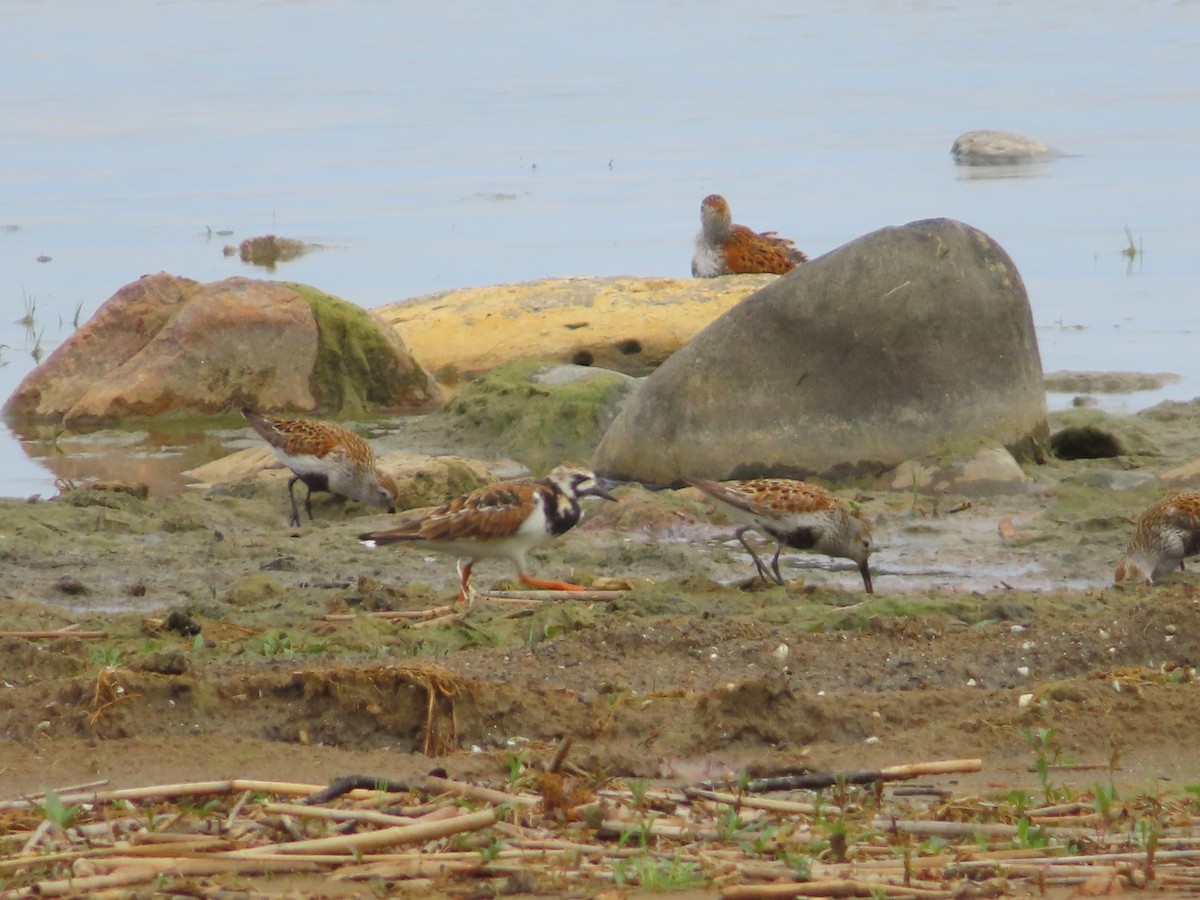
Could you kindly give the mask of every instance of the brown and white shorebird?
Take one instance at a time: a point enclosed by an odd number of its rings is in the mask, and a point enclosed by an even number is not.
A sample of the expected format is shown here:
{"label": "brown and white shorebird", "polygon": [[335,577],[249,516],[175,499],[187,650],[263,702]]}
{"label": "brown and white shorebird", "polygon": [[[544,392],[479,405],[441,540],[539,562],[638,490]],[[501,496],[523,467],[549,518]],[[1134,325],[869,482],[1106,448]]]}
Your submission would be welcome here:
{"label": "brown and white shorebird", "polygon": [[758,233],[745,226],[733,223],[727,201],[721,195],[713,194],[703,199],[701,206],[701,229],[696,238],[691,270],[694,277],[715,277],[724,275],[758,273],[785,274],[808,257],[789,240],[780,237],[774,232]]}
{"label": "brown and white shorebird", "polygon": [[311,494],[315,491],[330,492],[394,512],[398,489],[393,479],[377,468],[375,452],[361,436],[340,425],[316,420],[279,418],[245,408],[241,411],[252,427],[269,443],[277,458],[294,473],[287,483],[292,510],[289,525],[298,527],[301,522],[293,487],[298,480],[308,488],[303,507],[313,521]]}
{"label": "brown and white shorebird", "polygon": [[1164,497],[1144,511],[1136,520],[1134,534],[1127,546],[1124,557],[1116,568],[1114,583],[1119,584],[1126,581],[1150,584],[1158,577],[1175,569],[1184,570],[1184,558],[1200,553],[1200,491],[1186,491]]}
{"label": "brown and white shorebird", "polygon": [[590,470],[579,464],[563,462],[542,479],[499,482],[481,487],[427,514],[394,528],[361,534],[358,539],[370,546],[405,544],[459,556],[460,600],[470,604],[475,597],[469,579],[474,563],[481,558],[508,559],[516,567],[519,582],[530,586],[558,590],[584,590],[581,586],[563,582],[534,579],[526,573],[526,554],[574,527],[581,520],[581,498],[592,496],[615,500],[601,485]]}
{"label": "brown and white shorebird", "polygon": [[[698,488],[734,519],[744,523],[734,533],[752,557],[760,576],[766,581],[770,576],[778,584],[784,584],[777,562],[784,547],[812,551],[832,557],[851,559],[859,567],[867,593],[874,593],[868,560],[872,547],[871,536],[867,524],[852,514],[843,500],[822,487],[791,479],[771,478],[718,482],[686,478],[687,483]],[[774,539],[778,546],[768,569],[743,537],[749,529],[755,529]]]}

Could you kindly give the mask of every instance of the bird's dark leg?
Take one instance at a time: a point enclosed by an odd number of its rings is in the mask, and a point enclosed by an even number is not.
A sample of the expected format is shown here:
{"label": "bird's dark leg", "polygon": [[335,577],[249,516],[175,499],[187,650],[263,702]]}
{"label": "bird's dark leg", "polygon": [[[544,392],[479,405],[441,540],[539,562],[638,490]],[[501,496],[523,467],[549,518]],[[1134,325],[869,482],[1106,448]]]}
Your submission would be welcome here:
{"label": "bird's dark leg", "polygon": [[311,523],[313,520],[313,516],[311,500],[312,488],[307,482],[305,484],[306,488],[305,509],[309,516]]}
{"label": "bird's dark leg", "polygon": [[777,549],[773,557],[771,564],[771,568],[777,584],[782,585],[784,584],[784,580],[781,575],[778,563],[781,552],[783,547],[782,543],[777,545]]}
{"label": "bird's dark leg", "polygon": [[764,581],[768,580],[770,576],[768,571],[757,554],[745,539],[744,535],[747,531],[752,530],[751,526],[740,526],[735,532],[735,535],[749,554],[751,555],[759,575]]}
{"label": "bird's dark leg", "polygon": [[293,476],[288,482],[288,490],[291,503],[291,516],[289,520],[289,527],[300,527],[300,519],[299,512],[294,492],[294,484],[301,479],[297,476]]}

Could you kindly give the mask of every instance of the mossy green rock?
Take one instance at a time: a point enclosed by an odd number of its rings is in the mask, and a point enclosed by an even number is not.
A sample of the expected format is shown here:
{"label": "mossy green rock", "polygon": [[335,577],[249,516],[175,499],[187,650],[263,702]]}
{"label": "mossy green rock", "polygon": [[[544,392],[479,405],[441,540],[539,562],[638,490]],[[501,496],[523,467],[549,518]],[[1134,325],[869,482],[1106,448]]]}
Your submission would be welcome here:
{"label": "mossy green rock", "polygon": [[40,366],[25,378],[3,408],[7,416],[90,426],[119,419],[182,412],[212,414],[249,405],[265,411],[292,411],[337,416],[358,416],[381,411],[426,409],[441,403],[440,388],[411,357],[396,332],[370,312],[308,286],[240,278],[204,284],[162,273],[145,277],[121,289]]}
{"label": "mossy green rock", "polygon": [[264,574],[251,574],[239,578],[230,585],[226,600],[233,606],[242,607],[252,605],[282,594],[285,590],[276,580]]}
{"label": "mossy green rock", "polygon": [[[600,438],[637,381],[621,373],[588,367],[552,366],[534,362],[518,362],[503,366],[467,385],[435,416],[453,439],[517,459],[536,473],[544,473],[563,460],[588,461]],[[584,377],[558,377],[569,371]]]}

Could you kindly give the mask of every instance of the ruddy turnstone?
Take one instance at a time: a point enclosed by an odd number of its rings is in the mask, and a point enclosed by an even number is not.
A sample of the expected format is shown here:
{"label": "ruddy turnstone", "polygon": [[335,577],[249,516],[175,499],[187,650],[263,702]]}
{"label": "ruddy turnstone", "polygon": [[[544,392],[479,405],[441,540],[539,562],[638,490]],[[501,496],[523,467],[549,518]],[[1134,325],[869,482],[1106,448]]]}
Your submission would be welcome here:
{"label": "ruddy turnstone", "polygon": [[598,482],[596,476],[588,469],[573,462],[556,466],[544,479],[501,482],[483,486],[423,516],[391,529],[361,534],[358,539],[370,546],[407,543],[459,556],[460,600],[470,604],[475,596],[469,579],[474,563],[481,558],[507,559],[515,565],[520,583],[535,587],[562,590],[583,590],[581,586],[563,582],[534,579],[525,572],[527,553],[569,530],[580,521],[582,497],[593,496],[615,500]]}
{"label": "ruddy turnstone", "polygon": [[1136,521],[1134,534],[1127,546],[1124,557],[1116,568],[1114,583],[1119,584],[1128,581],[1150,584],[1159,576],[1177,568],[1184,571],[1184,558],[1200,552],[1200,491],[1186,491],[1164,497],[1144,511]]}
{"label": "ruddy turnstone", "polygon": [[809,550],[832,557],[847,558],[856,563],[862,576],[867,593],[874,593],[868,559],[873,544],[867,524],[853,515],[842,500],[824,488],[796,480],[772,478],[719,482],[685,478],[686,482],[696,487],[713,500],[734,519],[745,523],[734,533],[754,560],[757,570],[765,581],[769,576],[768,569],[743,537],[752,527],[776,540],[778,546],[770,565],[770,575],[777,584],[784,584],[778,564],[780,554],[785,546],[801,550]]}
{"label": "ruddy turnstone", "polygon": [[807,260],[807,256],[793,245],[792,241],[778,236],[775,232],[758,233],[745,226],[733,223],[727,201],[721,195],[713,194],[703,199],[701,206],[702,227],[696,238],[691,270],[694,277],[714,277],[731,274],[765,273],[782,274],[790,271],[799,263]]}
{"label": "ruddy turnstone", "polygon": [[362,437],[346,428],[335,424],[316,420],[279,418],[244,408],[242,412],[250,424],[270,445],[278,459],[294,473],[287,483],[292,510],[289,525],[298,527],[301,522],[293,485],[300,480],[308,488],[303,507],[313,521],[311,494],[315,491],[327,491],[394,512],[398,489],[391,477],[378,470],[374,451]]}

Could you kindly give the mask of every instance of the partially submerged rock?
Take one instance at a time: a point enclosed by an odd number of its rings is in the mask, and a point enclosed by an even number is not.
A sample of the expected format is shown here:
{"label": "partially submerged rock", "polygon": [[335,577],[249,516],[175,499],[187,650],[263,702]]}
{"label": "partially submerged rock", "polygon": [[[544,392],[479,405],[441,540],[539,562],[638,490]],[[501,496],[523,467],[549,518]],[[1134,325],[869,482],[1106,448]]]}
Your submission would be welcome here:
{"label": "partially submerged rock", "polygon": [[669,485],[684,475],[717,479],[767,476],[836,478],[879,474],[907,459],[981,444],[1002,443],[1021,460],[1043,460],[1049,431],[1041,367],[1030,307],[1020,276],[1006,253],[988,235],[961,223],[939,218],[875,231],[773,281],[720,318],[649,376],[608,429],[592,460],[599,475]]}
{"label": "partially submerged rock", "polygon": [[243,262],[273,270],[277,263],[291,260],[314,250],[322,249],[322,245],[303,242],[295,239],[269,235],[245,239],[239,244],[238,253]]}
{"label": "partially submerged rock", "polygon": [[450,386],[460,379],[467,380],[511,362],[529,360],[594,365],[636,375],[647,374],[705,326],[758,288],[775,279],[770,275],[739,275],[719,279],[615,278],[578,277],[447,291],[387,305],[375,311],[399,331],[416,358],[442,383]]}
{"label": "partially submerged rock", "polygon": [[164,273],[144,277],[120,290],[21,383],[2,409],[9,416],[63,421],[66,425],[98,423],[133,416],[150,416],[179,411],[215,413],[246,404],[265,411],[282,410],[352,416],[373,411],[428,408],[440,402],[440,390],[411,356],[394,330],[362,308],[304,285],[236,278],[206,284]]}
{"label": "partially submerged rock", "polygon": [[960,135],[952,145],[951,153],[960,165],[997,165],[1021,163],[1034,160],[1061,157],[1063,153],[1038,139],[1007,131],[989,129],[972,131]]}
{"label": "partially submerged rock", "polygon": [[1045,375],[1046,390],[1051,392],[1085,394],[1090,393],[1128,393],[1140,391],[1157,390],[1179,381],[1181,376],[1171,373],[1160,373],[1076,371],[1056,371]]}

